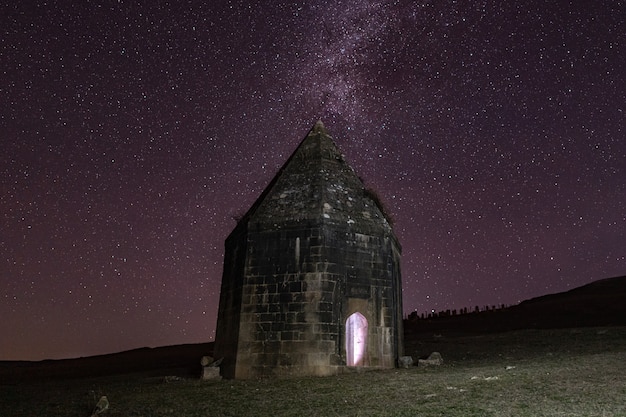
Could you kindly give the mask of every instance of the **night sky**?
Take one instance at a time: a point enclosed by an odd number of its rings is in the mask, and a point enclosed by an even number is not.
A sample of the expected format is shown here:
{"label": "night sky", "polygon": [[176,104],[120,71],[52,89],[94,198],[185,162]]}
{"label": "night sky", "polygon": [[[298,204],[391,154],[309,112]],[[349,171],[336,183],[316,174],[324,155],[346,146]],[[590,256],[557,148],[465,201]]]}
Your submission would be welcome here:
{"label": "night sky", "polygon": [[210,341],[214,338],[225,238],[318,119],[322,120],[351,167],[381,196],[392,215],[403,252],[404,313],[515,303],[533,297],[566,290],[599,279],[626,274],[626,3],[622,1],[319,1],[270,2],[252,1],[69,1],[3,3],[0,13],[0,360],[81,357],[142,347]]}

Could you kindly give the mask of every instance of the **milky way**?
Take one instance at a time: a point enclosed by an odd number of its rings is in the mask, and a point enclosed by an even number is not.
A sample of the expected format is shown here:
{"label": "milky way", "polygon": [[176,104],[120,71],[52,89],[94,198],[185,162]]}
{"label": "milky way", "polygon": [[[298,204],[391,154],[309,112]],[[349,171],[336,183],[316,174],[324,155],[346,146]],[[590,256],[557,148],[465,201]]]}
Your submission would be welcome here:
{"label": "milky way", "polygon": [[318,118],[322,120],[351,165],[369,186],[376,189],[390,210],[403,251],[404,313],[513,303],[548,293],[562,291],[602,278],[626,274],[626,84],[626,4],[620,1],[571,2],[530,2],[382,1],[353,0],[340,2],[144,2],[62,2],[0,5],[0,214],[0,359],[36,359],[84,356],[140,347],[209,341],[214,335],[225,238]]}

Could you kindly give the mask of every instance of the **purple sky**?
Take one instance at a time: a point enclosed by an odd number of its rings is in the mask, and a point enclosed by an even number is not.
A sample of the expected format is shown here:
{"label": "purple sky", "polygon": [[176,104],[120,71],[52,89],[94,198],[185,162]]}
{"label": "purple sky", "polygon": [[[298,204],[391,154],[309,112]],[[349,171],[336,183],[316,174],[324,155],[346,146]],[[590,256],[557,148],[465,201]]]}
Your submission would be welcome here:
{"label": "purple sky", "polygon": [[626,274],[626,4],[622,1],[569,2],[565,1],[339,1],[257,2],[215,1],[148,2],[124,1],[87,2],[67,0],[36,6],[29,2],[2,2],[0,13],[0,360],[62,358],[114,352],[134,348],[213,340],[221,279],[224,240],[235,224],[233,218],[245,212],[317,120],[321,118],[348,161],[369,186],[377,190],[392,213],[403,250],[404,313],[519,302],[543,294],[563,291],[602,278]]}

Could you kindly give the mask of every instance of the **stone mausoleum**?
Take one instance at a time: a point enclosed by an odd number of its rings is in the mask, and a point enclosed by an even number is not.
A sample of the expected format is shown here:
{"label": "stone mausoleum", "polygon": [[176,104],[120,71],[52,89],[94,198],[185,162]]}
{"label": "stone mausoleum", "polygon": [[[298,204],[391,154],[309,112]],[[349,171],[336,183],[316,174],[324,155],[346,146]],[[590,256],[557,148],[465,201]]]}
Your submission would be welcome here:
{"label": "stone mausoleum", "polygon": [[226,378],[248,378],[337,374],[350,367],[392,368],[403,353],[402,304],[400,262],[401,248],[383,208],[375,194],[367,189],[339,151],[322,124],[318,121],[226,240],[214,357],[223,358],[221,373]]}

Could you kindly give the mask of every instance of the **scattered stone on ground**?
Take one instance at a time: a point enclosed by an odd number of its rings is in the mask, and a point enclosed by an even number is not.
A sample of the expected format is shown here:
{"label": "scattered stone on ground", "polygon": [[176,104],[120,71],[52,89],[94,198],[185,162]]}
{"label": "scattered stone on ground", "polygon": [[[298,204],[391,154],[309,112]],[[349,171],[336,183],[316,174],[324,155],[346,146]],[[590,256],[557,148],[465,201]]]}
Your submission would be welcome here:
{"label": "scattered stone on ground", "polygon": [[438,366],[443,364],[443,360],[441,354],[438,352],[432,352],[428,357],[427,359],[419,359],[418,362],[418,366]]}
{"label": "scattered stone on ground", "polygon": [[406,369],[410,368],[413,364],[414,362],[412,357],[410,356],[401,356],[398,361],[399,362],[399,366]]}
{"label": "scattered stone on ground", "polygon": [[162,380],[166,383],[170,383],[174,382],[181,381],[184,379],[178,376],[165,376]]}
{"label": "scattered stone on ground", "polygon": [[478,376],[473,376],[469,379],[474,380],[481,380],[488,381],[499,380],[499,377],[497,376],[482,377],[482,378]]}
{"label": "scattered stone on ground", "polygon": [[204,356],[201,360],[202,369],[201,380],[221,380],[220,370],[220,366],[223,360],[223,357],[217,360],[213,360],[213,358],[209,356]]}
{"label": "scattered stone on ground", "polygon": [[93,411],[92,416],[93,417],[98,415],[106,411],[109,407],[109,402],[106,396],[102,396],[97,403]]}
{"label": "scattered stone on ground", "polygon": [[219,367],[207,366],[206,366],[202,368],[202,374],[201,379],[204,380],[221,380],[220,369]]}

